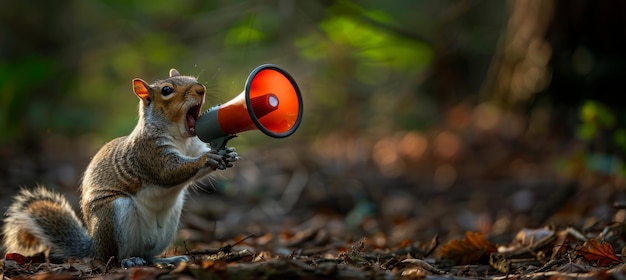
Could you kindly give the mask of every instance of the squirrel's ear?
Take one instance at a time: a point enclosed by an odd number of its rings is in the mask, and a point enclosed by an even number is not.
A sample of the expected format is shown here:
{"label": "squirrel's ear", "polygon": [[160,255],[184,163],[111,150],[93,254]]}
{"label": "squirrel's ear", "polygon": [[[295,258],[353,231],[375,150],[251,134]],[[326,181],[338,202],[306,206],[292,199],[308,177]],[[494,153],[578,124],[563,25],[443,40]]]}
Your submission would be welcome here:
{"label": "squirrel's ear", "polygon": [[133,86],[134,92],[139,98],[143,100],[143,101],[147,106],[151,101],[151,100],[149,92],[149,86],[146,82],[141,79],[138,79],[138,78],[133,80]]}
{"label": "squirrel's ear", "polygon": [[181,76],[180,75],[180,74],[177,70],[172,68],[173,69],[170,69],[169,73],[169,77]]}

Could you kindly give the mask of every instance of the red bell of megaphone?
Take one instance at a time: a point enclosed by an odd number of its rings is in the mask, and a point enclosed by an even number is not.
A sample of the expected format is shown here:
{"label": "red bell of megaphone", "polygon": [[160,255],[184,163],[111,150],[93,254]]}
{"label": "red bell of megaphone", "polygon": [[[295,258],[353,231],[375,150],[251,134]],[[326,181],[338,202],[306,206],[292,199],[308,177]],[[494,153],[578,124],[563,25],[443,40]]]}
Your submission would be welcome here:
{"label": "red bell of megaphone", "polygon": [[206,143],[210,143],[211,147],[219,150],[224,149],[226,142],[240,132],[257,129],[269,136],[277,138],[287,137],[296,131],[301,121],[303,110],[301,93],[294,79],[284,70],[275,65],[265,64],[254,69],[248,77],[243,92],[236,97],[224,104],[215,106],[203,113],[196,122],[195,128],[198,138]]}

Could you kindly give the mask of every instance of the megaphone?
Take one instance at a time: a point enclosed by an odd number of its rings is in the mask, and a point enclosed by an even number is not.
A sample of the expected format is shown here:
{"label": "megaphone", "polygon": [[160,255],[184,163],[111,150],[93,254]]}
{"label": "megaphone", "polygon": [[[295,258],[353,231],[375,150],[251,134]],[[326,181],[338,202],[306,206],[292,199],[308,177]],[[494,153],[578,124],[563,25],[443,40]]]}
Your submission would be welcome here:
{"label": "megaphone", "polygon": [[286,71],[275,65],[265,64],[254,69],[247,78],[243,92],[224,104],[213,106],[200,116],[195,125],[195,131],[200,140],[211,145],[211,149],[224,150],[227,142],[240,132],[257,129],[271,137],[282,138],[289,136],[295,132],[300,124],[303,112],[302,97],[299,89],[294,79]]}

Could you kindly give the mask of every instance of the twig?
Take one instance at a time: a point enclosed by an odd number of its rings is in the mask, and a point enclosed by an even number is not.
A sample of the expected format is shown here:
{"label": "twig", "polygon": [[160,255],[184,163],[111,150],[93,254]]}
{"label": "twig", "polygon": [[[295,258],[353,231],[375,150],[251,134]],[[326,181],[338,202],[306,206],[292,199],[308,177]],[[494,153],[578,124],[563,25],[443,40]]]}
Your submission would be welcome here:
{"label": "twig", "polygon": [[228,244],[224,246],[217,249],[209,249],[197,251],[188,251],[185,244],[185,249],[189,252],[186,254],[192,256],[197,255],[211,255],[220,253],[227,253],[231,252],[233,247],[239,244],[248,239],[256,236],[258,234],[248,234],[248,235],[239,240],[232,244]]}

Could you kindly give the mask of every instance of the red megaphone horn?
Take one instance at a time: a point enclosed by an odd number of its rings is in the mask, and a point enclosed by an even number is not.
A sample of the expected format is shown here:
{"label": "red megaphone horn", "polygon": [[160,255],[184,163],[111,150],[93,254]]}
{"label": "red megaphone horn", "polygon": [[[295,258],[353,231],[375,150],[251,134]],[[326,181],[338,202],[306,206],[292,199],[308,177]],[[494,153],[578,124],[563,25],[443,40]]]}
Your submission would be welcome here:
{"label": "red megaphone horn", "polygon": [[240,132],[257,129],[269,136],[276,138],[284,138],[294,133],[300,124],[303,112],[302,97],[299,89],[295,81],[286,71],[275,65],[265,64],[254,69],[247,78],[243,92],[226,103],[212,107],[200,116],[195,125],[196,133],[200,140],[211,145],[211,149],[224,150],[226,143]]}

